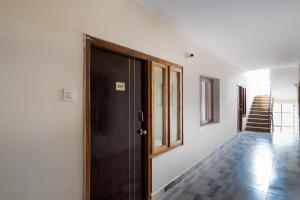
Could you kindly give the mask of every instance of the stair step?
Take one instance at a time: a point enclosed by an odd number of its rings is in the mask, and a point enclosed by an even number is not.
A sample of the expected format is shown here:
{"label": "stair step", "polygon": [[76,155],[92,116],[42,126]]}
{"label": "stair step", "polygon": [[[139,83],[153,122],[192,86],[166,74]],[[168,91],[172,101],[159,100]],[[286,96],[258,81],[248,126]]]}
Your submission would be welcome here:
{"label": "stair step", "polygon": [[253,103],[254,102],[264,102],[269,103],[269,99],[254,99]]}
{"label": "stair step", "polygon": [[256,107],[269,107],[267,108],[271,107],[269,105],[259,104],[252,104],[252,108],[253,106]]}
{"label": "stair step", "polygon": [[253,102],[252,106],[257,106],[266,107],[270,107],[270,105],[266,103],[257,102]]}
{"label": "stair step", "polygon": [[269,103],[271,101],[268,99],[254,99],[253,102],[262,102]]}
{"label": "stair step", "polygon": [[271,99],[267,98],[254,98],[254,101],[269,101]]}
{"label": "stair step", "polygon": [[270,96],[266,95],[259,95],[255,97],[254,98],[253,103],[250,110],[248,117],[246,128],[245,130],[250,131],[262,132],[266,132],[270,133],[271,131],[271,126],[269,118],[270,118],[270,111],[271,113],[273,107],[270,102]]}
{"label": "stair step", "polygon": [[266,123],[252,122],[248,122],[247,125],[247,127],[251,127],[262,128],[270,128],[270,126],[271,128],[270,123]]}
{"label": "stair step", "polygon": [[269,111],[263,110],[252,110],[251,109],[250,114],[256,114],[265,115],[269,115]]}
{"label": "stair step", "polygon": [[252,106],[252,108],[250,109],[255,110],[263,110],[268,111],[269,109],[269,107],[262,107],[256,106]]}
{"label": "stair step", "polygon": [[269,112],[269,108],[253,107],[252,107],[250,111],[258,111],[265,112]]}
{"label": "stair step", "polygon": [[269,123],[269,119],[255,118],[250,118],[249,116],[248,121],[249,122],[254,122],[265,123]]}
{"label": "stair step", "polygon": [[247,126],[245,130],[248,131],[264,132],[266,132],[270,133],[271,132],[271,128],[264,128],[258,127],[260,128],[256,127]]}
{"label": "stair step", "polygon": [[269,96],[265,95],[261,96],[256,96],[253,98],[257,99],[261,98],[265,98],[269,99]]}
{"label": "stair step", "polygon": [[268,107],[254,106],[252,106],[251,109],[256,110],[267,110],[267,111],[271,109]]}
{"label": "stair step", "polygon": [[269,103],[257,102],[253,102],[252,106],[262,106],[269,107]]}
{"label": "stair step", "polygon": [[265,119],[269,119],[269,115],[253,114],[249,114],[249,118],[254,118]]}

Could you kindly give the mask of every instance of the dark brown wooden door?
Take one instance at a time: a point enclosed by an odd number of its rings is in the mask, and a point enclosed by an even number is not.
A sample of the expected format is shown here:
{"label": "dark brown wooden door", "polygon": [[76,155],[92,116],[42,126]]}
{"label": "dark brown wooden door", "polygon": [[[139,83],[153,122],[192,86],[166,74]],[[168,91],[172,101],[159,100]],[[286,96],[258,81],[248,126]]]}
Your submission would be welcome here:
{"label": "dark brown wooden door", "polygon": [[242,131],[243,129],[243,111],[244,107],[243,96],[243,88],[242,86],[238,86],[238,99],[239,97],[238,104],[238,131]]}
{"label": "dark brown wooden door", "polygon": [[137,132],[143,125],[143,90],[142,92],[143,84],[142,80],[143,70],[143,61],[132,58],[112,53],[93,47],[91,49],[91,78],[90,80],[91,96],[91,167],[90,188],[91,200],[141,200],[144,186],[142,151],[143,147],[142,142],[143,137]]}

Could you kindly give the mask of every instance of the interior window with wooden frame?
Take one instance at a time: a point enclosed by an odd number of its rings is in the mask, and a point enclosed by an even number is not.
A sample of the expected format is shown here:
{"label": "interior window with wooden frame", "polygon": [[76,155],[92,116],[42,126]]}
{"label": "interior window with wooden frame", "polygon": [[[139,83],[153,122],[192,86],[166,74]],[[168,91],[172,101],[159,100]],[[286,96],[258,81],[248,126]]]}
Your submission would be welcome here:
{"label": "interior window with wooden frame", "polygon": [[151,97],[152,123],[152,156],[158,155],[167,151],[175,147],[183,144],[183,135],[182,98],[182,67],[176,66],[170,66],[160,63],[152,61],[151,64],[151,77],[152,93]]}
{"label": "interior window with wooden frame", "polygon": [[183,119],[182,115],[183,107],[183,97],[182,92],[183,90],[182,85],[183,87],[182,81],[183,83],[182,76],[182,67],[170,66],[169,69],[169,128],[169,146],[172,148],[177,146],[178,145],[182,145],[183,141]]}
{"label": "interior window with wooden frame", "polygon": [[152,154],[158,154],[164,152],[168,149],[168,95],[166,95],[168,92],[168,66],[163,64],[152,61],[151,71],[152,87]]}

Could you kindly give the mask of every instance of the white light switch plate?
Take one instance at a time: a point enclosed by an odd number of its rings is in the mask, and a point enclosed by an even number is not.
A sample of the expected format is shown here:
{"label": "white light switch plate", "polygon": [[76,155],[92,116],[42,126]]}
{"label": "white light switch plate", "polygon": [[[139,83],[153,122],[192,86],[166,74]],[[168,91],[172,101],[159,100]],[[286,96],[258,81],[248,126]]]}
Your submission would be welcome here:
{"label": "white light switch plate", "polygon": [[77,99],[77,94],[75,90],[69,89],[64,89],[63,92],[63,100],[66,101],[76,101]]}

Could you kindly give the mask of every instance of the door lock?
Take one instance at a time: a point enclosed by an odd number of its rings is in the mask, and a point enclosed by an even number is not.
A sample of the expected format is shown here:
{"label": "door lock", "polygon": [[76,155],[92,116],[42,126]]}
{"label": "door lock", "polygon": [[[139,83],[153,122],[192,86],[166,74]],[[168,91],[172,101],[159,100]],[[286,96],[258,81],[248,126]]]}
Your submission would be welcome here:
{"label": "door lock", "polygon": [[141,127],[138,131],[138,135],[139,133],[142,137],[142,135],[147,135],[147,130],[142,129]]}

